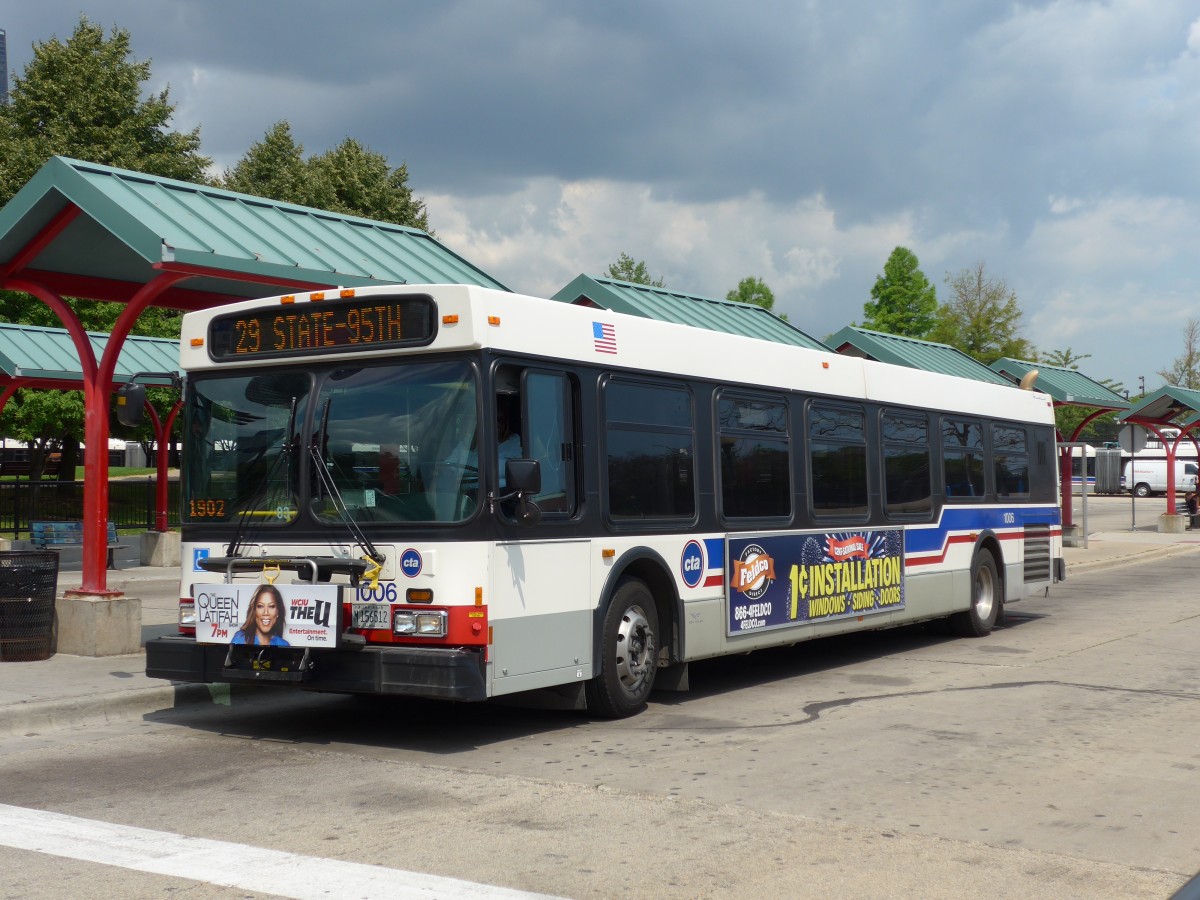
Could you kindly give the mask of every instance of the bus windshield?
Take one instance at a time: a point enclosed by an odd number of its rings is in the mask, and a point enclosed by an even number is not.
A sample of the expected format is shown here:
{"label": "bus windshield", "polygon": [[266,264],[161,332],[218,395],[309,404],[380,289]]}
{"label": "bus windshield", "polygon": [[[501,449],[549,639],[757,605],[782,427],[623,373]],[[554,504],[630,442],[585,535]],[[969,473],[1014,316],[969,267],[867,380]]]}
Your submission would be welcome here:
{"label": "bus windshield", "polygon": [[[184,480],[184,518],[189,522],[253,520],[258,525],[284,525],[304,511],[322,525],[336,524],[346,517],[358,523],[448,523],[466,520],[478,509],[480,492],[476,443],[479,413],[476,369],[466,360],[331,368],[313,371],[234,376],[197,380],[189,391],[187,422],[189,441]],[[284,439],[294,400],[296,440],[287,454]]]}

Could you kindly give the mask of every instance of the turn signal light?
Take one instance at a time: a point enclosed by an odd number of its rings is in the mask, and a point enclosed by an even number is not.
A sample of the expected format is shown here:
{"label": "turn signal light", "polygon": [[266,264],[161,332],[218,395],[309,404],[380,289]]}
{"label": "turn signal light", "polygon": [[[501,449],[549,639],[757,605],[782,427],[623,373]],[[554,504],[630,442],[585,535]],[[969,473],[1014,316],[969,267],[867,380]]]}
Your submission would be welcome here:
{"label": "turn signal light", "polygon": [[406,590],[406,602],[411,603],[430,604],[433,600],[433,593],[432,589],[424,589],[410,588]]}

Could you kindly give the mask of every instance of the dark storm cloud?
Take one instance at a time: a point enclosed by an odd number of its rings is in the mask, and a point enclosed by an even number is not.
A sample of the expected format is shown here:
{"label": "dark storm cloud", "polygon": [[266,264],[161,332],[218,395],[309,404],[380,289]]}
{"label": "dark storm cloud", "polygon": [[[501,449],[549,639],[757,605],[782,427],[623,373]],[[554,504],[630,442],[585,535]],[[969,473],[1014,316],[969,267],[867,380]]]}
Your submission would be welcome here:
{"label": "dark storm cloud", "polygon": [[[1138,367],[1152,373],[1176,350],[1164,343],[1200,283],[1190,236],[1200,221],[1200,24],[1200,8],[1183,0],[1058,0],[1012,3],[911,0],[907,2],[538,2],[264,2],[92,0],[85,9],[92,21],[129,28],[137,58],[152,58],[155,80],[171,84],[179,128],[202,125],[203,151],[230,165],[277,120],[287,119],[308,152],[321,152],[350,134],[408,168],[416,191],[439,198],[433,225],[509,283],[552,290],[582,269],[596,271],[623,249],[644,257],[675,286],[715,296],[750,272],[770,277],[782,306],[818,335],[853,320],[894,244],[912,245],[932,279],[984,259],[1020,293],[1035,345],[1120,355],[1128,341],[1158,348]],[[50,0],[7,9],[10,68],[24,68],[30,42],[71,33],[79,7]],[[1127,309],[1136,304],[1155,319],[1130,325]]]}

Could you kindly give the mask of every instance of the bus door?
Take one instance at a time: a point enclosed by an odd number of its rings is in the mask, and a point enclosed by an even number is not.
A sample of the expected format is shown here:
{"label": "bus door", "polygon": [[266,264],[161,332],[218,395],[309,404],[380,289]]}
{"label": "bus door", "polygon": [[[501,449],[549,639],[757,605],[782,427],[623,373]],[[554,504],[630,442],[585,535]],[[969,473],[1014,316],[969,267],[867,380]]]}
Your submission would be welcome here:
{"label": "bus door", "polygon": [[[592,648],[591,540],[554,536],[555,524],[565,526],[578,514],[577,459],[577,407],[575,379],[565,372],[503,365],[497,370],[497,385],[519,386],[519,398],[497,394],[497,414],[504,403],[519,411],[518,421],[508,423],[508,430],[519,435],[522,456],[539,461],[542,488],[533,499],[543,515],[535,537],[513,519],[503,503],[495,513],[505,521],[509,539],[496,542],[493,559],[490,619],[493,629],[493,692],[501,694],[590,678]],[[501,462],[497,461],[494,483],[499,484]]]}

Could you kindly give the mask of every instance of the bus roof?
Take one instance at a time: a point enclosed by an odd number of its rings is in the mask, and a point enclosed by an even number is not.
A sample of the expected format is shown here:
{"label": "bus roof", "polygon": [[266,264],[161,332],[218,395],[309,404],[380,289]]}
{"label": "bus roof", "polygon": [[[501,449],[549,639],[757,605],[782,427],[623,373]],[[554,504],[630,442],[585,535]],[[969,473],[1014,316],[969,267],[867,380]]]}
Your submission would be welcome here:
{"label": "bus roof", "polygon": [[180,357],[181,367],[190,372],[304,361],[308,363],[347,358],[366,359],[488,348],[519,354],[653,374],[664,374],[810,392],[814,394],[916,406],[1052,424],[1052,401],[1045,394],[810,349],[717,332],[468,285],[397,285],[347,290],[346,303],[421,295],[433,298],[437,318],[433,339],[414,347],[326,351],[320,347],[307,347],[293,356],[213,361],[208,344],[210,323],[217,317],[279,307],[274,320],[288,323],[288,328],[317,319],[340,298],[337,290],[323,292],[322,300],[311,294],[284,295],[189,313],[183,319]]}

